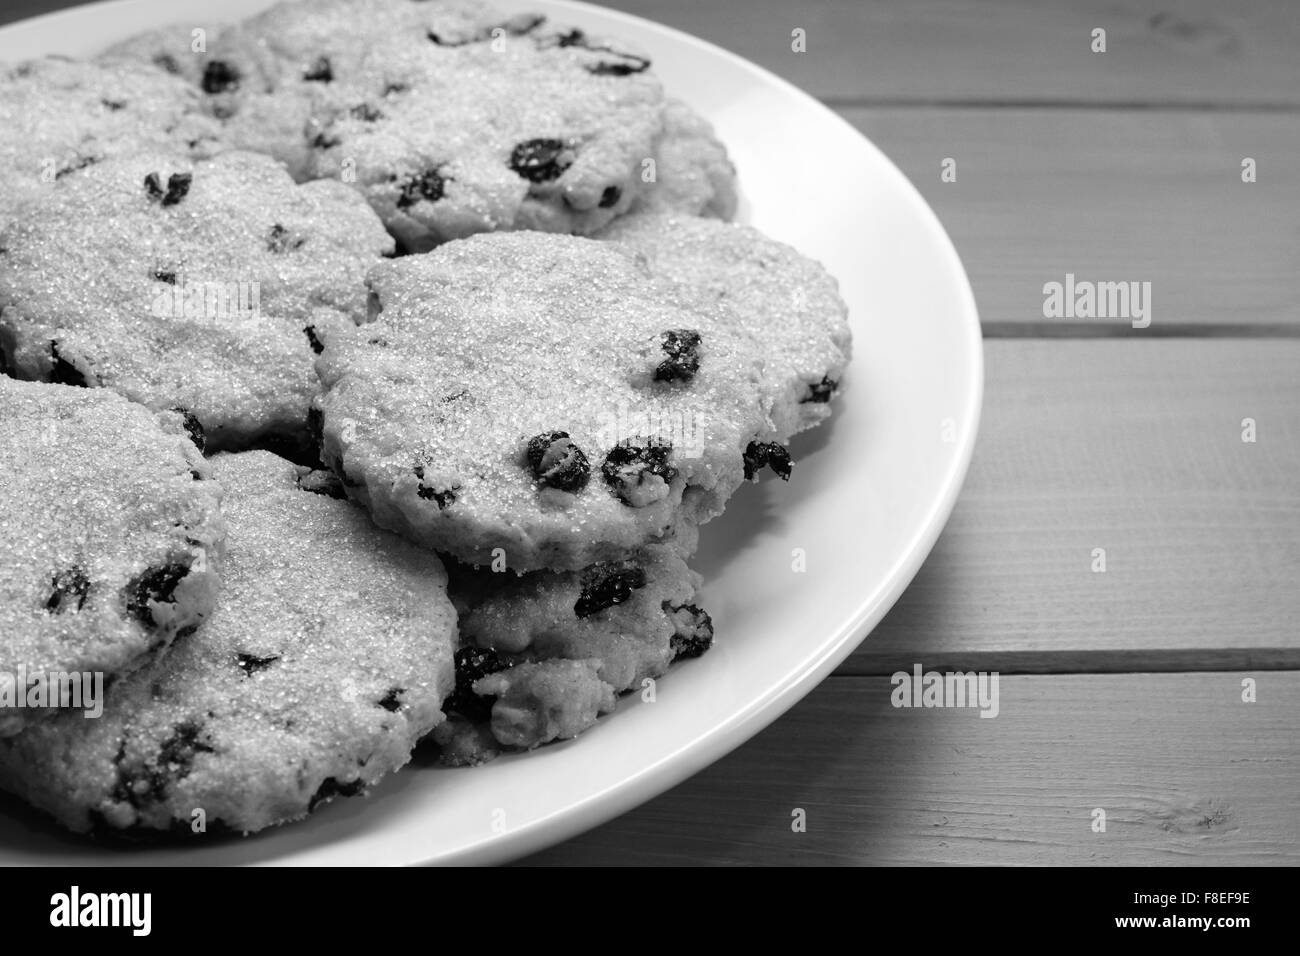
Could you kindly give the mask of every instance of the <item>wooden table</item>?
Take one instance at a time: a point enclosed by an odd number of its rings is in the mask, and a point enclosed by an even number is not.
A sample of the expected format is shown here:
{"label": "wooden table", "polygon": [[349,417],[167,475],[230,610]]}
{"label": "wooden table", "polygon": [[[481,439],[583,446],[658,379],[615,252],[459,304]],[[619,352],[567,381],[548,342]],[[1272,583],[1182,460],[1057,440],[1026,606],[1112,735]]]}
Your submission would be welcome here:
{"label": "wooden table", "polygon": [[[839,111],[889,154],[935,207],[966,263],[985,324],[987,387],[982,432],[965,490],[936,549],[898,606],[836,673],[767,731],[675,790],[601,828],[526,860],[539,865],[918,863],[1195,864],[1300,863],[1300,315],[1300,6],[1288,0],[1149,2],[1142,0],[918,0],[905,4],[848,0],[619,0],[611,4],[707,38],[792,80]],[[927,668],[1000,671],[1002,709],[995,721],[961,710],[894,710],[889,675],[920,660]],[[1151,281],[1154,321],[1144,330],[1123,321],[1043,318],[1043,285],[1069,274],[1094,281]],[[7,0],[0,21],[66,5],[54,0]],[[791,51],[793,29],[806,30],[807,52]],[[943,159],[956,159],[956,182],[941,181]],[[793,809],[806,811],[807,832],[791,831]],[[1106,30],[1106,52],[1092,52],[1094,28]],[[1095,809],[1106,810],[1106,832],[1093,832]],[[1254,159],[1256,182],[1243,182],[1245,159]],[[1255,703],[1242,701],[1245,680],[1254,683]]]}
{"label": "wooden table", "polygon": [[[792,80],[843,114],[897,162],[940,215],[967,267],[985,325],[987,384],[982,430],[964,492],[934,552],[897,607],[833,676],[764,733],[675,790],[603,827],[528,859],[529,864],[803,864],[826,863],[1097,864],[1300,863],[1300,158],[1300,5],[1288,1],[1239,3],[1042,0],[867,2],[860,0],[616,0],[612,5],[699,35]],[[1000,671],[1002,714],[990,721],[963,710],[894,710],[889,675],[920,661],[928,668]],[[1043,318],[1043,285],[1069,274],[1096,281],[1151,281],[1152,324]],[[791,832],[792,809],[806,810],[807,832]],[[793,29],[806,30],[807,53],[791,51]],[[940,181],[943,159],[956,159],[956,182]],[[1106,52],[1092,52],[1094,27],[1106,30]],[[1243,678],[1255,681],[1256,703],[1242,702]],[[1244,158],[1255,159],[1256,182],[1242,182]],[[1093,809],[1106,810],[1106,832],[1093,832]],[[1105,573],[1093,572],[1095,548],[1105,548]],[[1245,418],[1255,420],[1255,442],[1242,441]]]}

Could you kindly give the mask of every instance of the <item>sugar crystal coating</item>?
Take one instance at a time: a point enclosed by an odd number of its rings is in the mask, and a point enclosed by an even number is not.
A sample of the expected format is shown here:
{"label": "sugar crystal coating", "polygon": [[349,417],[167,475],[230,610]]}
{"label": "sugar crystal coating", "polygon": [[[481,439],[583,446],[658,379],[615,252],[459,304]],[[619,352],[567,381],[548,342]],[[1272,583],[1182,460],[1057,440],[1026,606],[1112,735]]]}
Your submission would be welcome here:
{"label": "sugar crystal coating", "polygon": [[[770,429],[759,378],[758,346],[720,303],[700,311],[645,274],[634,258],[604,242],[542,233],[498,233],[450,243],[426,255],[394,259],[372,269],[369,280],[378,311],[372,323],[332,334],[316,365],[326,391],[318,401],[323,423],[323,459],[380,525],[471,563],[490,563],[494,548],[502,548],[511,569],[580,568],[675,534],[720,512],[743,478],[743,450]],[[664,329],[695,329],[706,343],[698,371],[688,383],[655,381]],[[545,461],[535,441],[541,436],[563,435],[568,443]],[[574,445],[603,478],[579,482]],[[421,489],[455,489],[455,502],[444,506],[419,493]],[[552,482],[571,471],[575,481]]]}
{"label": "sugar crystal coating", "polygon": [[302,431],[316,387],[313,344],[303,328],[311,326],[318,345],[331,329],[366,319],[365,271],[393,250],[392,240],[360,198],[341,183],[319,182],[298,186],[270,157],[233,151],[199,163],[169,154],[143,152],[132,157],[107,160],[71,178],[0,236],[7,253],[0,260],[0,340],[19,376],[107,387],[154,408],[182,406],[199,422],[214,450],[242,447],[267,435],[289,436]]}
{"label": "sugar crystal coating", "polygon": [[763,364],[764,391],[772,409],[775,438],[781,441],[828,418],[831,409],[825,400],[807,401],[828,378],[838,382],[849,359],[852,344],[846,309],[835,280],[822,266],[785,244],[769,238],[751,227],[682,215],[635,213],[614,223],[598,236],[628,251],[650,274],[674,287],[676,299],[683,303],[725,303],[750,340],[761,344],[757,357]]}
{"label": "sugar crystal coating", "polygon": [[208,829],[256,830],[300,817],[332,797],[360,793],[406,762],[417,740],[442,720],[441,703],[453,687],[454,611],[445,594],[446,575],[435,556],[380,531],[354,506],[297,488],[298,468],[266,451],[213,458],[212,469],[226,491],[223,507],[229,534],[220,605],[207,622],[155,663],[112,684],[99,720],[64,713],[0,744],[0,782],[79,832],[96,828],[189,832],[193,808],[204,808]]}
{"label": "sugar crystal coating", "polygon": [[730,220],[735,216],[739,200],[736,170],[723,144],[718,140],[710,123],[680,100],[668,99],[664,108],[664,127],[655,147],[655,179],[644,187],[634,206],[634,212],[667,213]]}
{"label": "sugar crystal coating", "polygon": [[[695,578],[680,561],[697,524],[718,512],[738,480],[766,466],[789,478],[789,459],[781,441],[824,418],[849,352],[842,302],[819,267],[757,234],[715,231],[688,219],[642,214],[610,245],[631,261],[631,272],[593,294],[582,284],[623,270],[576,246],[566,251],[587,267],[568,271],[529,242],[467,282],[463,254],[477,267],[493,253],[457,251],[434,269],[376,270],[365,318],[380,320],[362,336],[317,299],[291,319],[331,392],[308,417],[331,471],[293,470],[298,495],[357,498],[382,524],[480,563],[502,546],[513,568],[574,568],[493,579],[489,599],[474,604],[475,634],[458,654],[455,720],[438,726],[445,752],[475,762],[494,748],[525,748],[575,735],[613,707],[613,694],[676,658],[696,656],[712,645],[712,619],[693,602]],[[416,251],[485,230],[526,228],[589,234],[628,210],[731,218],[736,206],[735,171],[708,123],[678,101],[663,105],[648,59],[612,41],[548,24],[541,15],[506,16],[473,1],[328,0],[282,4],[215,39],[208,54],[185,56],[179,27],[129,41],[106,58],[144,59],[201,90],[227,141],[271,154],[298,180],[322,177],[354,183],[406,249]],[[185,715],[116,753],[109,807],[89,811],[90,825],[176,827],[163,808],[197,771],[226,756],[211,728],[197,715]],[[7,346],[53,380],[90,388],[113,383],[110,365],[62,328],[24,354],[22,338],[0,323],[0,367]],[[167,605],[187,568],[166,564],[143,571],[126,586],[125,611],[143,622]],[[292,796],[294,811],[365,790],[370,780],[346,767],[329,767]],[[607,423],[611,398],[662,412],[665,392],[689,392],[690,402],[667,409],[699,443],[682,441],[682,428]],[[91,582],[75,563],[50,577],[47,613],[77,615],[92,592]],[[142,192],[162,211],[186,205],[193,173],[162,170],[145,174]],[[244,683],[276,679],[285,656],[265,647],[226,655]],[[614,299],[653,314],[613,362],[595,330],[627,333],[625,315],[605,308]],[[290,258],[307,240],[278,221],[251,236],[270,254]],[[147,270],[154,283],[185,285],[185,256],[171,256]],[[390,680],[371,704],[387,714],[409,707],[410,689]],[[495,334],[544,332],[531,341],[474,350],[484,318]],[[224,429],[210,421],[219,447],[244,444],[268,432]],[[544,313],[511,327],[499,315],[532,297]],[[99,165],[99,157],[80,154],[58,169],[61,182]],[[736,428],[713,429],[707,415],[720,393]],[[205,425],[179,403],[174,409],[201,445]],[[434,303],[435,319],[416,329],[405,320]],[[638,174],[653,154],[659,180],[646,184]],[[237,826],[256,811],[240,805],[223,818]],[[501,270],[522,262],[519,282]],[[105,98],[108,113],[128,107]]]}
{"label": "sugar crystal coating", "polygon": [[50,57],[0,68],[0,177],[6,185],[0,195],[0,228],[27,202],[45,203],[66,178],[116,156],[129,156],[141,150],[164,150],[194,157],[208,156],[225,146],[220,125],[203,111],[200,93],[180,79],[140,63],[95,64]]}
{"label": "sugar crystal coating", "polygon": [[107,65],[136,64],[147,65],[184,80],[194,87],[200,86],[209,60],[209,51],[214,50],[222,27],[210,23],[203,26],[204,50],[195,50],[195,24],[182,22],[135,34],[108,47],[95,58],[97,62]]}
{"label": "sugar crystal coating", "polygon": [[[407,249],[420,251],[446,240],[503,228],[585,233],[599,228],[630,208],[642,190],[642,163],[651,156],[662,126],[663,93],[646,57],[613,41],[551,24],[541,14],[509,14],[477,2],[412,2],[408,0],[319,0],[281,3],[212,38],[197,70],[167,33],[116,47],[112,58],[137,57],[174,66],[208,96],[213,113],[226,119],[226,137],[239,147],[268,152],[285,162],[296,178],[344,178],[360,190]],[[429,182],[433,173],[438,187],[412,189],[413,181]]]}
{"label": "sugar crystal coating", "polygon": [[[182,415],[170,411],[158,416],[107,391],[22,382],[0,376],[0,615],[0,672],[98,671],[110,677],[140,666],[148,653],[209,616],[217,599],[217,576],[225,530],[219,510],[221,490],[186,432]],[[5,708],[0,713],[0,735],[16,732],[25,723],[49,712]]]}

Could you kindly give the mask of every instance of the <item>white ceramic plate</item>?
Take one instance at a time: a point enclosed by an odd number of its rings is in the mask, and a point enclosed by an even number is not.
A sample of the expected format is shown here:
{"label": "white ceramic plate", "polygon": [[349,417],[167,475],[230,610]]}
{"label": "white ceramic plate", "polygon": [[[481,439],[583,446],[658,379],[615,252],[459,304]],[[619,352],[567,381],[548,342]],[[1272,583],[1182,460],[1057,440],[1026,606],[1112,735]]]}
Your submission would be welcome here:
{"label": "white ceramic plate", "polygon": [[[336,864],[485,863],[518,857],[602,823],[684,780],[754,735],[810,691],[869,633],[912,579],[951,511],[971,455],[982,398],[982,348],[975,304],[959,259],[935,216],[909,182],[873,145],[817,101],[746,61],[687,35],[640,19],[584,4],[540,0],[522,5],[593,30],[627,38],[649,52],[666,86],[712,120],[738,165],[745,199],[740,218],[822,261],[838,279],[851,311],[856,353],[830,425],[795,440],[795,478],[742,488],[725,515],[705,528],[697,567],[707,580],[701,603],[714,617],[718,642],[705,657],[675,668],[659,683],[653,704],[633,696],[581,738],[465,771],[414,766],[391,778],[367,799],[336,801],[305,822],[248,839],[204,848],[111,852],[63,834],[10,802],[0,812],[0,861],[17,863]],[[213,26],[270,5],[268,0],[118,0],[70,10],[0,28],[0,61],[53,53],[88,55],[132,33],[174,21]],[[807,571],[792,571],[794,549],[802,549]]]}

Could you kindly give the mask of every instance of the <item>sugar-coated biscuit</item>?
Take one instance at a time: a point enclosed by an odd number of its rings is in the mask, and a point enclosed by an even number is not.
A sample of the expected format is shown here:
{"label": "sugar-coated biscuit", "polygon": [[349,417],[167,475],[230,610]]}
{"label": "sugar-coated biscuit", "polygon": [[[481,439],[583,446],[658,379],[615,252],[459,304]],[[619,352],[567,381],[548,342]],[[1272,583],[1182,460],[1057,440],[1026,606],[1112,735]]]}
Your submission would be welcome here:
{"label": "sugar-coated biscuit", "polygon": [[183,406],[201,422],[213,450],[236,449],[269,437],[305,436],[309,403],[318,387],[312,363],[330,330],[366,319],[365,272],[394,249],[391,238],[357,193],[334,181],[297,185],[272,158],[236,150],[202,161],[143,151],[128,158],[108,160],[73,175],[0,236],[0,352],[19,377],[111,388],[152,408]]}
{"label": "sugar-coated biscuit", "polygon": [[[0,681],[0,736],[14,733],[33,720],[53,714],[45,705],[69,706],[70,683],[51,696],[48,674],[90,675],[91,684],[76,680],[85,692],[143,664],[147,656],[204,621],[217,602],[218,572],[225,533],[219,506],[221,491],[194,441],[203,437],[181,411],[157,415],[110,392],[18,381],[0,375]],[[47,683],[44,701],[36,681]]]}
{"label": "sugar-coated biscuit", "polygon": [[446,595],[446,576],[437,557],[375,528],[355,506],[297,487],[298,468],[268,452],[257,451],[213,458],[213,470],[226,492],[223,508],[229,531],[220,605],[201,629],[177,641],[165,658],[114,683],[98,720],[66,713],[0,743],[0,783],[76,831],[169,832],[188,838],[218,831],[248,832],[302,817],[331,797],[358,794],[407,762],[418,739],[442,721],[442,702],[453,687],[454,611]]}

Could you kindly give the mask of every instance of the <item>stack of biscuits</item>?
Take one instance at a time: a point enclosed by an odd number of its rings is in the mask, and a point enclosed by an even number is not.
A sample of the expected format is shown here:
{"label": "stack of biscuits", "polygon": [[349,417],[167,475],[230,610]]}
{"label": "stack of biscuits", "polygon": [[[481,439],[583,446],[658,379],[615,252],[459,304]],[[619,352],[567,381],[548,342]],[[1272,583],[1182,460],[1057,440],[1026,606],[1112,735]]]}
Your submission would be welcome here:
{"label": "stack of biscuits", "polygon": [[182,23],[127,40],[88,63],[49,56],[0,71],[0,171],[9,185],[0,201],[0,689],[0,784],[76,831],[111,835],[246,833],[300,818],[331,798],[363,793],[426,742],[446,765],[471,765],[578,735],[678,660],[704,654],[715,638],[690,562],[703,526],[747,480],[791,477],[790,437],[826,419],[850,352],[846,310],[831,276],[794,250],[730,220],[737,210],[736,172],[708,122],[665,93],[645,52],[537,14],[507,15],[467,0],[315,0],[285,3],[231,27]]}

